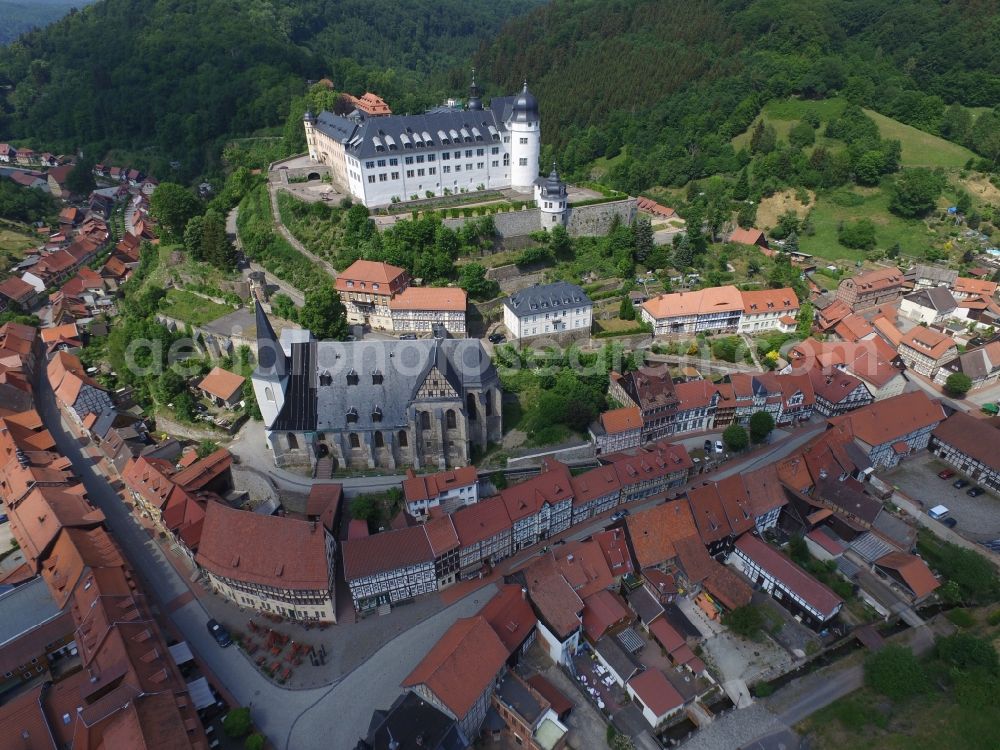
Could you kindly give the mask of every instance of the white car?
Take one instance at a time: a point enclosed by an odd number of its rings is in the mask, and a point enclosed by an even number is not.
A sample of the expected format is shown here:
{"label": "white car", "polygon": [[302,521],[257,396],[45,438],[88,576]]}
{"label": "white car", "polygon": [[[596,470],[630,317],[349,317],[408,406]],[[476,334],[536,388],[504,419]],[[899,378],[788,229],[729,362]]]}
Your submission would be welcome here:
{"label": "white car", "polygon": [[724,448],[722,440],[715,440],[715,453],[720,454],[724,452]]}

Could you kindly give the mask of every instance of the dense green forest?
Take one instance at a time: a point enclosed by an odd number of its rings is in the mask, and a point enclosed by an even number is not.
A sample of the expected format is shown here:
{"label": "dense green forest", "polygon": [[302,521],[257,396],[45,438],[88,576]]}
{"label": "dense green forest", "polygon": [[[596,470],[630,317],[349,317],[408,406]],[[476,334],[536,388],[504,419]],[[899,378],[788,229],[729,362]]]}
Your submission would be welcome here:
{"label": "dense green forest", "polygon": [[94,0],[0,0],[0,19],[4,19],[0,26],[0,45],[9,43],[25,32],[44,27],[62,17],[72,10],[88,4]]}
{"label": "dense green forest", "polygon": [[683,185],[691,179],[740,169],[747,157],[734,151],[730,139],[746,130],[766,101],[794,96],[815,100],[835,95],[968,146],[994,164],[1000,156],[1000,119],[992,112],[964,109],[993,107],[1000,103],[1000,53],[995,42],[1000,29],[997,0],[697,0],[682,3],[651,0],[556,0],[510,22],[497,40],[479,52],[477,64],[504,91],[526,78],[542,104],[544,142],[570,176],[581,177],[596,159],[611,159],[609,181],[617,188],[636,191],[655,185]]}
{"label": "dense green forest", "polygon": [[101,0],[48,27],[25,36],[0,51],[0,90],[8,89],[0,114],[0,135],[55,151],[90,150],[100,157],[112,148],[131,153],[130,161],[167,177],[169,160],[181,161],[181,177],[193,177],[219,156],[225,139],[284,123],[292,98],[306,92],[306,80],[329,76],[339,90],[359,93],[372,88],[391,101],[396,111],[413,111],[440,100],[446,92],[446,71],[466,66],[480,40],[496,33],[505,19],[532,6],[537,0],[336,0]]}

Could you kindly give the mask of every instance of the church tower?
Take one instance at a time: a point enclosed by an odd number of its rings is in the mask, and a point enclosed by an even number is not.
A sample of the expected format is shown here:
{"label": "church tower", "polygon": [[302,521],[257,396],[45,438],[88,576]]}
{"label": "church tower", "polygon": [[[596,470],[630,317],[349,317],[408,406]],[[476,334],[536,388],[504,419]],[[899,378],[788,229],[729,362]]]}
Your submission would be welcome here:
{"label": "church tower", "polygon": [[532,192],[539,171],[540,137],[540,119],[537,99],[530,93],[526,81],[522,90],[514,100],[506,125],[510,134],[511,178],[511,188],[523,192]]}
{"label": "church tower", "polygon": [[257,342],[257,366],[252,375],[252,381],[255,394],[266,429],[271,427],[284,405],[285,393],[288,383],[287,360],[277,336],[259,300],[255,305],[255,319]]}
{"label": "church tower", "polygon": [[471,111],[481,111],[483,107],[481,90],[479,88],[476,83],[475,76],[475,68],[472,71],[472,81],[469,90],[468,106],[466,107]]}

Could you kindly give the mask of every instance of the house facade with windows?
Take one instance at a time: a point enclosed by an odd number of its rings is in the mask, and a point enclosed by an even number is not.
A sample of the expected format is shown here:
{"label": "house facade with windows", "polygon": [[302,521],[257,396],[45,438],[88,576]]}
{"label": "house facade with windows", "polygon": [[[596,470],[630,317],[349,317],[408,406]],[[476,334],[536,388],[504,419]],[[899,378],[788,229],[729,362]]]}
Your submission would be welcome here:
{"label": "house facade with windows", "polygon": [[894,302],[901,296],[904,290],[904,275],[896,268],[884,268],[863,273],[841,280],[837,290],[836,298],[842,301],[854,312]]}
{"label": "house facade with windows", "polygon": [[511,189],[530,193],[539,174],[540,118],[538,101],[525,85],[515,96],[493,97],[487,108],[474,81],[465,110],[455,106],[439,106],[421,114],[371,116],[359,109],[344,117],[327,111],[316,115],[305,112],[304,127],[310,160],[330,168],[334,185],[368,207],[383,206],[403,201],[485,190]]}
{"label": "house facade with windows", "polygon": [[778,289],[766,289],[741,292],[743,304],[743,313],[737,330],[741,333],[753,333],[770,330],[788,332],[795,329],[797,316],[799,311],[799,301],[793,289],[787,287]]}
{"label": "house facade with windows", "polygon": [[546,335],[575,334],[589,335],[591,329],[593,305],[590,299],[579,286],[561,280],[552,284],[530,287],[513,294],[503,302],[503,323],[513,338],[520,339]]}
{"label": "house facade with windows", "polygon": [[415,287],[411,286],[394,296],[389,302],[391,330],[398,333],[427,333],[432,331],[436,325],[442,325],[451,334],[463,338],[467,332],[466,323],[467,293],[459,287]]}
{"label": "house facade with windows", "polygon": [[436,555],[423,525],[396,530],[391,530],[369,536],[342,541],[344,576],[357,611],[363,615],[379,608],[411,600],[417,596],[438,590],[435,562]]}
{"label": "house facade with windows", "polygon": [[514,552],[568,529],[572,522],[573,489],[570,472],[566,465],[551,459],[545,459],[540,474],[525,481],[508,487],[500,492],[512,525],[512,551]]}
{"label": "house facade with windows", "polygon": [[643,426],[642,411],[637,407],[631,406],[603,412],[589,429],[591,438],[595,445],[597,455],[604,453],[618,451],[639,446],[642,442]]}
{"label": "house facade with windows", "polygon": [[659,295],[644,302],[640,307],[642,320],[653,327],[654,335],[699,333],[705,331],[738,331],[743,314],[744,303],[740,291],[734,286],[722,286],[687,292],[681,292]]}
{"label": "house facade with windows", "polygon": [[494,496],[467,507],[460,509],[451,516],[459,539],[459,555],[460,575],[464,580],[494,565],[512,554],[512,523],[502,496]]}
{"label": "house facade with windows", "polygon": [[909,368],[929,378],[933,379],[943,364],[952,360],[957,356],[958,352],[956,343],[952,338],[936,330],[917,325],[901,339],[898,348],[898,352],[904,364]]}
{"label": "house facade with windows", "polygon": [[974,390],[992,385],[1000,381],[1000,338],[977,348],[968,350],[945,362],[939,368],[935,377],[935,382],[944,385],[949,375],[956,373],[962,373],[970,378]]}
{"label": "house facade with windows", "polygon": [[408,468],[402,485],[407,512],[416,518],[425,518],[431,509],[440,507],[446,513],[451,513],[467,505],[475,504],[479,499],[479,490],[478,471],[473,465],[449,471],[418,475]]}
{"label": "house facade with windows", "polygon": [[374,328],[392,330],[391,312],[389,306],[392,297],[408,287],[410,281],[409,276],[404,269],[386,263],[363,260],[358,260],[338,275],[334,285],[345,307],[348,322],[352,324],[366,324]]}

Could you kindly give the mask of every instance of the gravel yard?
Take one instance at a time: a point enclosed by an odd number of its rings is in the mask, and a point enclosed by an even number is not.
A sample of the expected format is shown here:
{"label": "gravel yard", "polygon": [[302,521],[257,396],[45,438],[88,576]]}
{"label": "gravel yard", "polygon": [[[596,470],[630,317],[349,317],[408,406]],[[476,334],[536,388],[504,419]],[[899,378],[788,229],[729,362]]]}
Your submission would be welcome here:
{"label": "gravel yard", "polygon": [[942,504],[949,508],[950,514],[957,522],[955,531],[972,540],[982,541],[1000,538],[1000,499],[988,491],[975,499],[965,494],[969,487],[959,489],[953,488],[953,482],[962,476],[958,471],[952,479],[942,480],[936,474],[944,468],[953,468],[928,453],[923,454],[909,458],[893,470],[880,476],[884,481],[897,487],[904,494],[913,500],[922,504],[925,511],[938,504]]}

